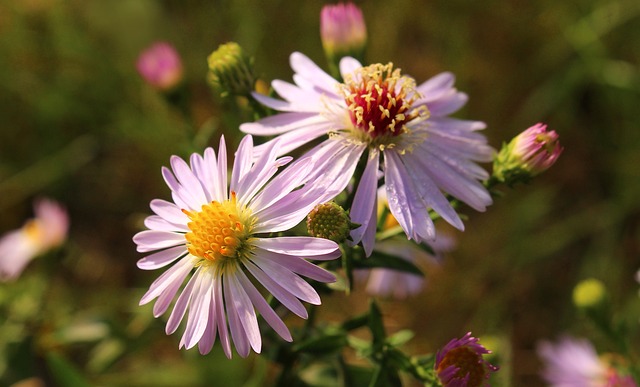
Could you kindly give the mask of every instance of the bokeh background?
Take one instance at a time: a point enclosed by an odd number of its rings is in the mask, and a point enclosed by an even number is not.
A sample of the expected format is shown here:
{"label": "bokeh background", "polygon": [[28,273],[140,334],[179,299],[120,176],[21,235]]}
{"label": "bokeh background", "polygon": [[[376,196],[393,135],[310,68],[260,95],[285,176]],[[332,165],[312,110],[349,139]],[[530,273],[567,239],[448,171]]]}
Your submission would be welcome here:
{"label": "bokeh background", "polygon": [[[134,264],[140,258],[130,237],[141,229],[151,198],[170,198],[159,171],[173,153],[183,157],[217,143],[223,132],[233,148],[241,138],[236,126],[246,118],[230,101],[221,99],[206,83],[207,56],[222,43],[235,40],[253,55],[261,79],[291,79],[288,54],[299,50],[326,68],[319,35],[319,14],[324,1],[190,0],[0,0],[0,233],[19,227],[32,213],[32,199],[46,195],[65,204],[72,218],[69,240],[62,249],[32,263],[19,281],[0,285],[0,380],[2,386],[33,376],[52,384],[54,374],[99,385],[145,386],[270,385],[274,371],[260,355],[228,361],[218,346],[206,357],[194,350],[178,351],[179,336],[164,336],[164,318],[154,320],[149,306],[137,307],[138,300],[157,274],[139,271]],[[582,279],[594,277],[604,282],[617,320],[637,319],[640,307],[634,274],[640,267],[640,5],[637,0],[485,0],[357,1],[364,13],[369,35],[367,58],[370,62],[392,62],[420,82],[444,70],[457,74],[457,88],[470,94],[469,104],[456,116],[486,121],[489,141],[495,147],[541,120],[559,133],[565,151],[557,164],[530,184],[502,190],[504,194],[485,214],[468,210],[467,232],[455,234],[458,249],[447,255],[442,266],[428,269],[429,284],[421,295],[401,302],[380,301],[389,331],[410,327],[417,335],[406,347],[407,353],[428,353],[470,330],[497,354],[493,360],[503,368],[492,380],[492,385],[542,386],[535,343],[566,333],[588,337],[604,352],[613,349],[572,304],[572,289]],[[158,39],[174,44],[185,65],[184,89],[176,103],[145,83],[134,68],[139,52]],[[349,297],[339,294],[324,299],[318,315],[330,322],[367,311],[362,288]],[[627,340],[638,348],[638,336],[631,331]]]}

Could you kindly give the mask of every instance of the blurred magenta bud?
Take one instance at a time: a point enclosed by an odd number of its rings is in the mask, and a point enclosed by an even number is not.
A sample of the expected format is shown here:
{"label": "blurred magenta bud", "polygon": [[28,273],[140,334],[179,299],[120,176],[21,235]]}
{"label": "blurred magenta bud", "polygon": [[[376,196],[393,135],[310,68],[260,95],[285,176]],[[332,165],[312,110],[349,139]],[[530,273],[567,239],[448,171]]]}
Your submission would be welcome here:
{"label": "blurred magenta bud", "polygon": [[521,181],[525,182],[532,177],[544,172],[556,162],[563,150],[560,144],[558,134],[554,131],[547,131],[547,125],[539,123],[521,133],[513,139],[508,144],[504,145],[494,160],[494,177],[503,182],[509,184],[513,184]]}
{"label": "blurred magenta bud", "polygon": [[181,59],[174,47],[168,43],[164,42],[156,42],[142,52],[138,57],[137,66],[138,71],[143,78],[151,85],[161,90],[170,90],[176,87],[183,79],[183,67]]}
{"label": "blurred magenta bud", "polygon": [[320,22],[321,37],[324,50],[333,71],[337,70],[340,59],[345,56],[351,56],[363,62],[364,51],[366,46],[367,36],[366,26],[362,12],[357,6],[349,2],[332,5],[325,5],[321,11]]}

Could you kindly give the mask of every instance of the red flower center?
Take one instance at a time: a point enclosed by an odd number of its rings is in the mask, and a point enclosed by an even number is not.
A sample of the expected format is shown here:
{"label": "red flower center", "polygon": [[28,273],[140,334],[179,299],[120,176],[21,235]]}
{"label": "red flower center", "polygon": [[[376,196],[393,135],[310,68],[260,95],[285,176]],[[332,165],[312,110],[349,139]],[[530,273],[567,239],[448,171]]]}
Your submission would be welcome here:
{"label": "red flower center", "polygon": [[353,126],[362,133],[366,133],[370,140],[377,140],[383,137],[393,138],[407,131],[405,124],[424,113],[427,109],[411,109],[413,102],[418,98],[414,90],[414,82],[411,78],[400,76],[400,69],[393,70],[393,65],[390,63],[386,65],[376,64],[361,68],[351,76],[347,77],[343,86],[343,92]]}

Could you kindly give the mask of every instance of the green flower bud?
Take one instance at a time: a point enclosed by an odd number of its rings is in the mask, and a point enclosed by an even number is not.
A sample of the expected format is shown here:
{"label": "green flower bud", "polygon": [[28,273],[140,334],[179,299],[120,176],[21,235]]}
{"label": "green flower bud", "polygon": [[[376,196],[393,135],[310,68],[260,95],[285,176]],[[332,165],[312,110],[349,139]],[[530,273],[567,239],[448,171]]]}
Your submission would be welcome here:
{"label": "green flower bud", "polygon": [[577,284],[573,291],[573,301],[576,306],[580,308],[591,308],[597,306],[605,300],[606,294],[606,289],[603,283],[599,280],[592,278],[581,281]]}
{"label": "green flower bud", "polygon": [[349,237],[350,231],[354,228],[354,224],[350,220],[348,213],[339,205],[334,202],[329,202],[317,205],[307,216],[307,229],[310,236],[328,239],[338,243],[344,242]]}
{"label": "green flower bud", "polygon": [[212,86],[216,88],[220,92],[223,97],[228,95],[249,96],[254,89],[257,78],[254,72],[253,65],[253,59],[246,55],[241,47],[235,41],[220,45],[208,58],[208,66],[209,68],[208,79]]}

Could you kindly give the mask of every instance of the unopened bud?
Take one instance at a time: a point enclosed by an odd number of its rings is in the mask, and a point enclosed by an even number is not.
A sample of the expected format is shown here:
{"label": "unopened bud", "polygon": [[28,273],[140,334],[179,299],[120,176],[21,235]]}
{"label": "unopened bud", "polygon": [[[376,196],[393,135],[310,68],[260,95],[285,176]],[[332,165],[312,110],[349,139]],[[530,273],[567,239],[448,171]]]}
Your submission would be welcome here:
{"label": "unopened bud", "polygon": [[173,90],[183,79],[183,66],[179,55],[173,46],[165,42],[157,42],[140,53],[137,63],[137,69],[141,76],[151,85],[156,88],[165,91]]}
{"label": "unopened bud", "polygon": [[576,306],[580,308],[591,308],[596,306],[603,302],[606,296],[606,289],[603,283],[599,280],[592,278],[581,281],[576,286],[573,291],[573,301]]}
{"label": "unopened bud", "polygon": [[357,6],[352,3],[342,3],[333,5],[325,5],[321,11],[320,22],[321,37],[323,47],[333,74],[338,75],[339,62],[342,57],[349,56],[353,57],[363,62],[367,38],[367,31],[362,12]]}
{"label": "unopened bud", "polygon": [[517,136],[509,143],[504,145],[500,151],[495,157],[493,167],[493,177],[500,181],[510,185],[520,182],[526,182],[532,177],[546,170],[554,164],[559,157],[563,150],[558,140],[558,134],[554,131],[547,131],[547,125],[539,123],[529,128]]}
{"label": "unopened bud", "polygon": [[307,216],[307,229],[310,236],[328,239],[338,243],[344,242],[346,240],[354,226],[351,222],[348,213],[342,207],[334,202],[327,202],[316,206]]}
{"label": "unopened bud", "polygon": [[236,42],[231,42],[220,45],[208,58],[208,68],[209,66],[208,80],[215,88],[219,90],[222,96],[232,95],[243,96],[249,96],[254,89],[257,77],[255,76],[253,66],[253,61]]}

